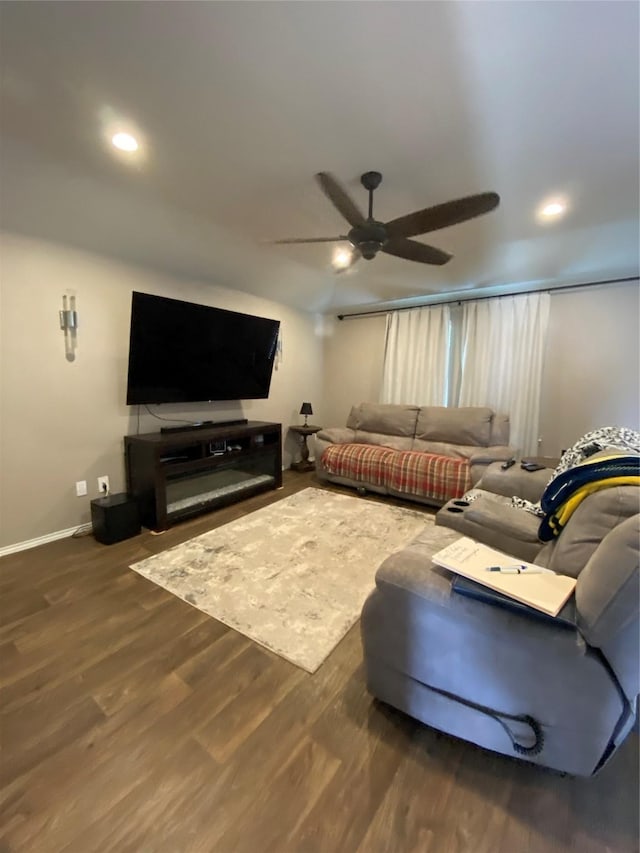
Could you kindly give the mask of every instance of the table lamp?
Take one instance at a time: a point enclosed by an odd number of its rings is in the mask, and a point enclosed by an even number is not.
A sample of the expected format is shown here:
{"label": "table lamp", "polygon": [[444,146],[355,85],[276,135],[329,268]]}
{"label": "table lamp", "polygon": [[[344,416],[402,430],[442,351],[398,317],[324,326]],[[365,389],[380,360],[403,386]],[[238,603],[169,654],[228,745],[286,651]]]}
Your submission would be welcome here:
{"label": "table lamp", "polygon": [[308,416],[313,414],[312,406],[310,402],[303,402],[300,410],[300,414],[304,415],[305,420],[304,425],[306,428],[307,424],[307,420]]}

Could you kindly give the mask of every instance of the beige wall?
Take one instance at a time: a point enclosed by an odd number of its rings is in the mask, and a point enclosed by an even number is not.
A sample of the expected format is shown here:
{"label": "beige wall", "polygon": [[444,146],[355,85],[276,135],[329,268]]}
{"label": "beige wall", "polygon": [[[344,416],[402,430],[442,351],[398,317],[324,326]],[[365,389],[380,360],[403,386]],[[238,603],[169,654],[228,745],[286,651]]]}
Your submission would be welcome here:
{"label": "beige wall", "polygon": [[[224,420],[240,416],[283,423],[285,468],[297,447],[286,431],[287,424],[300,422],[299,410],[302,400],[314,401],[314,419],[325,420],[322,404],[322,342],[314,316],[241,292],[162,275],[57,244],[6,234],[0,236],[0,429],[0,548],[89,522],[89,501],[98,495],[96,477],[108,474],[113,493],[124,489],[123,436],[138,431],[137,408],[125,406],[131,291],[138,290],[281,320],[284,358],[273,376],[269,399],[227,404],[151,407],[165,417]],[[67,362],[58,317],[63,295],[72,290],[76,295],[79,324],[76,360]],[[157,431],[162,423],[143,412],[140,418],[140,432]],[[82,498],[75,497],[75,481],[86,479],[90,494]]]}
{"label": "beige wall", "polygon": [[334,318],[324,318],[324,364],[323,393],[325,420],[323,425],[344,425],[352,405],[367,401],[377,401],[381,387],[386,315],[341,320]]}
{"label": "beige wall", "polygon": [[[0,548],[89,522],[89,500],[98,494],[96,477],[108,474],[113,492],[124,489],[123,436],[138,431],[137,409],[125,406],[130,298],[133,289],[280,319],[283,333],[283,361],[273,376],[270,399],[243,403],[156,407],[166,417],[224,419],[238,416],[282,422],[285,435],[285,467],[298,447],[286,430],[287,424],[298,422],[301,400],[312,400],[315,424],[343,426],[352,404],[379,398],[386,316],[339,321],[334,318],[319,318],[249,294],[153,272],[52,243],[4,233],[0,239]],[[639,293],[637,283],[552,293],[549,337],[543,388],[541,424],[541,452],[554,455],[589,429],[611,423],[639,428]],[[57,316],[64,293],[75,292],[80,321],[76,361],[67,362]],[[139,431],[157,431],[161,422],[142,412]],[[75,480],[87,479],[89,494],[84,498],[75,497]]]}
{"label": "beige wall", "polygon": [[541,452],[547,455],[558,455],[562,449],[569,447],[584,433],[601,426],[623,426],[640,429],[640,311],[638,282],[579,289],[552,294],[548,342],[543,376],[540,420]]}
{"label": "beige wall", "polygon": [[[544,369],[540,427],[541,453],[555,455],[589,430],[606,425],[620,425],[638,429],[640,417],[639,349],[640,323],[638,282],[571,290],[551,294],[549,335]],[[328,425],[344,425],[350,406],[364,400],[377,401],[380,387],[384,346],[385,316],[327,322],[325,345],[324,399]]]}

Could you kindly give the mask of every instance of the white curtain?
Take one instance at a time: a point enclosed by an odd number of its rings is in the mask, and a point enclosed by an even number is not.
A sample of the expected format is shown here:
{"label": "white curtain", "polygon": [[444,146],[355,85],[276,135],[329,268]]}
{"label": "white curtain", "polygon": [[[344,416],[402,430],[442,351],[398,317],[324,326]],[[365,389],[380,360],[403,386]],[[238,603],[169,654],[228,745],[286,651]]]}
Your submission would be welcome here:
{"label": "white curtain", "polygon": [[394,312],[387,316],[387,322],[382,387],[379,402],[424,405],[445,405],[447,401],[450,365],[450,312],[448,304]]}
{"label": "white curtain", "polygon": [[461,343],[461,373],[457,404],[461,406],[482,405],[510,415],[510,443],[526,455],[535,454],[538,448],[539,412],[543,359],[549,315],[550,296],[548,292],[496,298],[463,304]]}

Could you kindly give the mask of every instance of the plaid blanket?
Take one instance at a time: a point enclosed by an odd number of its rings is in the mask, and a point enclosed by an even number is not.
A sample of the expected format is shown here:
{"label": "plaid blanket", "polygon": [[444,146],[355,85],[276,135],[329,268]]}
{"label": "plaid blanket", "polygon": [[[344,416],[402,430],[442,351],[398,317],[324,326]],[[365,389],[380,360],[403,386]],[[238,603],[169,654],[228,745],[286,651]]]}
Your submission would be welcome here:
{"label": "plaid blanket", "polygon": [[434,500],[443,503],[450,499],[462,496],[471,486],[469,466],[467,460],[448,457],[417,451],[397,451],[389,448],[372,445],[350,444],[334,444],[327,448],[322,457],[322,464],[328,473],[388,488],[400,493]]}
{"label": "plaid blanket", "polygon": [[334,475],[362,481],[378,486],[386,486],[386,471],[391,459],[397,453],[393,449],[374,445],[352,444],[331,444],[324,452],[321,461],[327,472]]}
{"label": "plaid blanket", "polygon": [[453,498],[461,497],[471,486],[469,466],[467,460],[448,457],[416,451],[396,452],[388,467],[386,485],[398,492],[434,499],[443,503]]}

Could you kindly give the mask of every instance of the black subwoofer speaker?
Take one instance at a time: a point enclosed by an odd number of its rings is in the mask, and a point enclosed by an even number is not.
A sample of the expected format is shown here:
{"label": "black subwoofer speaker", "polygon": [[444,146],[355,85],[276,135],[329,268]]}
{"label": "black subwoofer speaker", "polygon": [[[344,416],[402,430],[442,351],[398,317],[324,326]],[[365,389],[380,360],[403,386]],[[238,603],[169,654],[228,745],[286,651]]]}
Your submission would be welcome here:
{"label": "black subwoofer speaker", "polygon": [[127,539],[140,533],[141,527],[137,504],[134,499],[123,493],[119,493],[96,499],[91,501],[91,516],[94,538],[104,544],[112,544]]}

